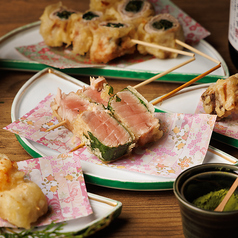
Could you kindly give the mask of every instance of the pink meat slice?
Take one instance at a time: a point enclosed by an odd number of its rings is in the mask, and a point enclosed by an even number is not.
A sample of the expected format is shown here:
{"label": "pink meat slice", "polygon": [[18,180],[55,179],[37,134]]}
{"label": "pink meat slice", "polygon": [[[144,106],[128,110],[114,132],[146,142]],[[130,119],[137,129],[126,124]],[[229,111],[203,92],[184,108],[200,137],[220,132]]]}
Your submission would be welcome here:
{"label": "pink meat slice", "polygon": [[157,118],[155,118],[153,113],[149,112],[146,106],[141,103],[137,96],[136,96],[128,90],[124,90],[116,94],[121,99],[119,100],[115,99],[111,101],[110,105],[115,115],[118,119],[120,121],[126,126],[126,128],[134,134],[137,141],[137,144],[141,146],[145,144],[153,141],[157,138],[160,137],[162,132],[159,131],[159,122]]}
{"label": "pink meat slice", "polygon": [[88,126],[87,130],[91,131],[92,134],[99,139],[100,142],[107,146],[114,147],[127,143],[131,140],[131,136],[125,128],[116,120],[104,110],[95,110],[91,111],[89,110],[84,112],[81,116],[81,120]]}
{"label": "pink meat slice", "polygon": [[76,93],[72,92],[71,92],[68,94],[62,93],[60,89],[58,89],[57,94],[55,99],[56,105],[57,114],[61,117],[62,120],[66,120],[70,123],[72,123],[78,114],[79,114],[88,109],[90,102],[87,100],[78,96]]}

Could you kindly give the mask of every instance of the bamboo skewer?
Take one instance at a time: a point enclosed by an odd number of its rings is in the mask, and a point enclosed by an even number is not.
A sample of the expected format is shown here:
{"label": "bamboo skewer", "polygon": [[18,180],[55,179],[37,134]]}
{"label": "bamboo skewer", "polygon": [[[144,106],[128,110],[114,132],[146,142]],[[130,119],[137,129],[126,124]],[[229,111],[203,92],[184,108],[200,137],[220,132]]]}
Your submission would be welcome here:
{"label": "bamboo skewer", "polygon": [[204,53],[189,45],[177,39],[175,39],[175,42],[180,45],[183,46],[183,47],[188,49],[208,59],[216,63],[216,64],[220,64],[220,61],[217,60],[213,58],[208,55],[207,55]]}
{"label": "bamboo skewer", "polygon": [[195,57],[192,58],[184,62],[179,64],[179,65],[172,67],[172,68],[165,71],[157,75],[153,76],[153,77],[134,86],[135,89],[139,87],[143,86],[161,77],[175,70],[176,69],[177,69],[195,60]]}
{"label": "bamboo skewer", "polygon": [[209,56],[202,52],[187,44],[181,41],[176,39],[176,43],[179,44],[185,48],[186,48],[208,59],[216,63],[217,63],[217,65],[211,69],[198,76],[182,85],[179,87],[173,90],[167,94],[163,96],[152,102],[153,106],[154,105],[161,102],[166,99],[170,97],[177,92],[186,87],[194,83],[220,67],[221,67],[221,62]]}
{"label": "bamboo skewer", "polygon": [[66,122],[66,120],[64,120],[62,121],[57,124],[46,130],[46,132],[50,132],[48,131],[53,130],[65,124]]}
{"label": "bamboo skewer", "polygon": [[217,69],[222,65],[220,64],[218,65],[217,65],[211,69],[205,72],[189,81],[184,84],[173,90],[167,94],[163,96],[152,102],[153,105],[157,104],[168,98],[177,92],[186,87],[190,85],[207,75]]}
{"label": "bamboo skewer", "polygon": [[161,45],[156,44],[142,41],[134,39],[131,39],[132,42],[138,44],[154,48],[160,49],[162,50],[171,52],[184,55],[194,57],[194,54],[193,53],[180,50],[173,48],[166,47]]}

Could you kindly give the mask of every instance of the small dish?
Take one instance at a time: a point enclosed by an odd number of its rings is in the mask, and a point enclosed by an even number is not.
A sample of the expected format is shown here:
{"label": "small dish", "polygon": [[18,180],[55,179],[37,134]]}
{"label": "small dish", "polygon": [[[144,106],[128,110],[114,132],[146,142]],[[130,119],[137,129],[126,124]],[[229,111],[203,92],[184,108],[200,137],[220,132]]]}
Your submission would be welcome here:
{"label": "small dish", "polygon": [[[234,165],[215,163],[210,164],[204,164],[196,166],[186,170],[177,177],[174,184],[174,193],[178,201],[180,208],[182,220],[184,234],[186,238],[201,238],[199,237],[207,238],[214,237],[218,238],[231,237],[238,237],[238,231],[236,226],[238,221],[238,210],[235,210],[231,204],[229,206],[233,208],[228,208],[221,212],[214,210],[222,199],[222,192],[229,189],[238,176],[238,167]],[[233,202],[238,205],[238,199]],[[238,194],[238,189],[234,192]],[[195,200],[199,198],[199,203]]]}

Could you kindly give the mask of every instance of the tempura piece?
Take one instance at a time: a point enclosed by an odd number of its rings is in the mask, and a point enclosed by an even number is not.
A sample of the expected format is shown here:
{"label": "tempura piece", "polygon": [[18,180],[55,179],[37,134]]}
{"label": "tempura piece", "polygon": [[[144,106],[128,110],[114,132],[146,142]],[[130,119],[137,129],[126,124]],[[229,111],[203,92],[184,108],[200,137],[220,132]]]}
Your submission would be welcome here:
{"label": "tempura piece", "polygon": [[69,21],[69,27],[70,40],[71,38],[73,49],[72,47],[72,52],[76,54],[85,55],[89,53],[93,40],[93,35],[92,30],[93,30],[97,29],[98,25],[103,19],[103,12],[97,11],[88,11],[83,14],[79,13],[75,14],[72,15]]}
{"label": "tempura piece", "polygon": [[216,83],[210,85],[207,89],[202,95],[201,97],[203,102],[203,107],[206,113],[210,114],[214,114],[218,116],[218,120],[219,120],[230,115],[232,112],[237,113],[238,111],[238,74],[235,74],[224,80],[222,79],[218,79]]}
{"label": "tempura piece", "polygon": [[150,16],[154,16],[155,12],[153,5],[148,1],[144,0],[123,0],[117,2],[105,11],[105,18],[108,20],[112,20],[114,19],[121,22],[133,24],[136,29],[140,23]]}
{"label": "tempura piece", "polygon": [[16,162],[11,162],[6,155],[0,153],[0,217],[8,221],[17,227],[29,229],[31,227],[31,223],[37,221],[39,217],[45,214],[48,210],[48,205],[47,200],[45,196],[41,190],[38,185],[30,181],[24,180],[24,172],[19,171],[18,167]]}
{"label": "tempura piece", "polygon": [[48,46],[55,47],[59,47],[65,44],[68,46],[71,44],[70,36],[68,33],[68,24],[69,20],[75,11],[71,10],[70,11],[67,7],[63,6],[61,2],[58,2],[60,3],[50,5],[46,7],[44,11],[42,16],[40,18],[41,22],[40,29],[40,33],[42,36],[45,42]]}
{"label": "tempura piece", "polygon": [[93,38],[93,42],[90,51],[90,58],[93,62],[98,63],[106,63],[115,58],[122,56],[126,54],[133,54],[136,49],[135,43],[130,40],[135,37],[135,30],[132,25],[118,22],[109,22],[105,21],[105,22],[100,23],[98,28],[93,32],[94,37]]}
{"label": "tempura piece", "polygon": [[[182,49],[182,46],[176,44],[175,40],[177,39],[181,41],[185,40],[183,29],[178,20],[169,14],[159,14],[150,18],[146,21],[141,23],[138,28],[138,40],[150,43],[154,43],[163,46],[180,50]],[[151,54],[158,58],[162,59],[169,58],[176,58],[178,54],[176,53],[153,48],[153,47],[138,45],[137,47],[138,51],[142,54]]]}

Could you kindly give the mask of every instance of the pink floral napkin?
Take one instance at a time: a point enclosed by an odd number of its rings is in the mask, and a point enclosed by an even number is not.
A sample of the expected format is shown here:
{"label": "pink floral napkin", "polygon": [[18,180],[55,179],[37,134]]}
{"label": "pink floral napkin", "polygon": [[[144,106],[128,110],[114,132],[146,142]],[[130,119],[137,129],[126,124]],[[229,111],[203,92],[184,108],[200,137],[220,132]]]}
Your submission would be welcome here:
{"label": "pink floral napkin", "polygon": [[[160,113],[155,113],[156,117],[160,119],[161,127],[164,131],[164,135],[158,142],[142,147],[136,149],[133,154],[110,164],[104,164],[85,147],[78,149],[75,153],[79,156],[80,160],[84,160],[98,165],[127,170],[151,175],[176,178],[179,173],[192,166],[202,163],[206,154],[208,148],[216,117],[211,115],[203,114],[198,114]],[[52,118],[52,114],[50,104],[54,97],[53,95],[48,95],[45,99],[38,104],[38,106],[22,117],[4,128],[16,134],[44,145],[61,153],[67,153],[81,142],[74,136],[71,132],[62,126],[54,130],[46,132],[47,129],[58,123],[56,119]]]}
{"label": "pink floral napkin", "polygon": [[[19,169],[25,172],[28,178],[39,186],[47,197],[50,213],[43,217],[41,221],[34,225],[39,226],[50,224],[52,221],[57,222],[61,222],[87,216],[93,212],[88,198],[81,166],[76,154],[72,153],[60,154],[57,156],[52,156],[27,160],[23,161],[17,162]],[[13,225],[0,218],[0,226],[13,227]]]}
{"label": "pink floral napkin", "polygon": [[[44,64],[61,69],[68,68],[102,67],[106,65],[100,64],[94,64],[88,59],[84,57],[72,54],[70,48],[53,48],[49,47],[43,42],[39,42],[38,44],[32,45],[21,46],[16,48],[19,52],[29,59]],[[183,27],[186,40],[187,44],[193,44],[197,43],[202,39],[211,34],[205,29],[202,26],[180,9],[174,4],[168,0],[150,0],[155,7],[156,13],[169,13],[175,17],[179,20]],[[134,55],[133,53],[133,57],[129,56],[117,60],[113,63],[109,62],[108,65],[115,66],[122,68],[132,64],[142,62],[147,60],[153,58],[153,57],[149,55],[145,56],[141,55]]]}
{"label": "pink floral napkin", "polygon": [[[233,138],[234,139],[238,139],[238,114],[232,113],[231,115],[224,119],[220,121],[217,121],[214,126],[214,132],[216,132],[222,135]],[[202,100],[200,98],[200,100],[195,113],[205,113],[203,106]]]}

